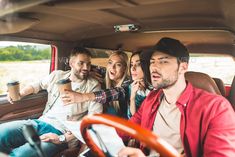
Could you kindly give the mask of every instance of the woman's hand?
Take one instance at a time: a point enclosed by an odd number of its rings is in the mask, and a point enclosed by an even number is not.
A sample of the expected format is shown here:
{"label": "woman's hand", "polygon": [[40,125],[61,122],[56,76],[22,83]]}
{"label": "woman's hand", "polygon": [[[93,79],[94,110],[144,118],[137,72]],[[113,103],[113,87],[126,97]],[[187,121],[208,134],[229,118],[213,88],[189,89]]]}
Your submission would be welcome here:
{"label": "woman's hand", "polygon": [[87,101],[93,101],[95,99],[95,95],[92,93],[81,93],[73,91],[70,91],[66,90],[61,96],[62,102],[63,100],[64,105],[67,105],[75,103],[81,103]]}
{"label": "woman's hand", "polygon": [[131,87],[131,95],[130,99],[135,99],[136,94],[139,88],[139,84],[138,80],[136,80],[132,82]]}
{"label": "woman's hand", "polygon": [[83,99],[83,94],[78,92],[70,91],[65,91],[61,96],[62,102],[63,100],[64,105],[68,105],[74,103],[80,103],[84,101],[82,101]]}
{"label": "woman's hand", "polygon": [[143,79],[137,79],[139,80],[135,80],[131,85],[131,95],[130,99],[135,99],[136,94],[138,90],[144,90],[145,88],[144,87],[144,83]]}
{"label": "woman's hand", "polygon": [[143,90],[144,88],[144,83],[143,79],[137,79],[139,80],[135,80],[131,85],[131,89],[130,102],[130,111],[133,116],[136,111],[135,99],[137,91],[139,90]]}

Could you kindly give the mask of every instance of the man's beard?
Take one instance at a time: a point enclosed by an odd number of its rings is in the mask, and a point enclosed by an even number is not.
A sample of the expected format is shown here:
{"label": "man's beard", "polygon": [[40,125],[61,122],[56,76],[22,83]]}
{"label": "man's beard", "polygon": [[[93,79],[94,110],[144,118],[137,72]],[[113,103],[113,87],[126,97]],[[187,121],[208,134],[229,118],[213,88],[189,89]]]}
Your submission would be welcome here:
{"label": "man's beard", "polygon": [[[160,83],[156,83],[152,86],[156,89],[166,89],[171,87],[176,84],[176,83],[178,79],[178,74],[177,76],[178,72],[178,68],[174,73],[175,74],[171,77],[163,79],[165,78],[162,78],[162,80]],[[160,76],[162,76],[161,74]]]}
{"label": "man's beard", "polygon": [[154,88],[157,89],[166,89],[172,87],[174,84],[175,86],[176,81],[177,83],[178,77],[176,74],[176,78],[174,80],[168,79],[163,79],[161,83],[157,83]]}
{"label": "man's beard", "polygon": [[84,80],[88,78],[89,74],[89,73],[85,75],[80,75],[79,73],[75,73],[76,78],[82,80]]}

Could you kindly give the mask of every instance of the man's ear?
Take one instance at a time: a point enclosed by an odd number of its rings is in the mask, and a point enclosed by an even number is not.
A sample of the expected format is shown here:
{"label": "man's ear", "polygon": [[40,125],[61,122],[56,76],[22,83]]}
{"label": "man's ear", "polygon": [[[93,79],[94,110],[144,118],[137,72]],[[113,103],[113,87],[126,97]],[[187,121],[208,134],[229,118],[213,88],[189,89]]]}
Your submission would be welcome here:
{"label": "man's ear", "polygon": [[179,74],[184,74],[188,69],[188,63],[186,62],[181,62],[179,66]]}

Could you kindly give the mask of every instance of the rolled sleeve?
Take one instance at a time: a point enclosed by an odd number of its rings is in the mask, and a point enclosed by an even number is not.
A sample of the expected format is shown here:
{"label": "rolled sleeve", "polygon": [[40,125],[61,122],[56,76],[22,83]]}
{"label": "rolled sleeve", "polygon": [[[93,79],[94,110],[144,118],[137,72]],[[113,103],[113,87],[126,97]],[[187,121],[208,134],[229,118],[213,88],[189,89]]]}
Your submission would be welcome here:
{"label": "rolled sleeve", "polygon": [[34,90],[34,93],[38,93],[39,91],[44,89],[48,89],[48,86],[52,84],[51,82],[52,82],[56,75],[56,71],[53,72],[49,75],[45,77],[39,81],[35,82],[31,84],[30,84]]}

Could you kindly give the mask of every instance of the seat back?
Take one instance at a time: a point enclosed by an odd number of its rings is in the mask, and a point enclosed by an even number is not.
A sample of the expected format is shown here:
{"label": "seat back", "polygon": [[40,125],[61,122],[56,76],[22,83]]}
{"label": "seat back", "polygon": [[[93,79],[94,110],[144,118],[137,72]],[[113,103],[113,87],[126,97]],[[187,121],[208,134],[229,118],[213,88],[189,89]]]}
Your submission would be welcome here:
{"label": "seat back", "polygon": [[224,83],[220,78],[213,78],[213,79],[215,82],[220,91],[221,95],[225,97],[226,95],[226,91]]}
{"label": "seat back", "polygon": [[228,99],[234,108],[235,106],[235,77],[234,75],[233,81],[231,85],[231,88]]}
{"label": "seat back", "polygon": [[185,73],[185,77],[187,81],[188,81],[195,87],[208,91],[208,92],[216,94],[221,95],[221,94],[214,80],[208,75],[204,73],[198,72],[189,71]]}

